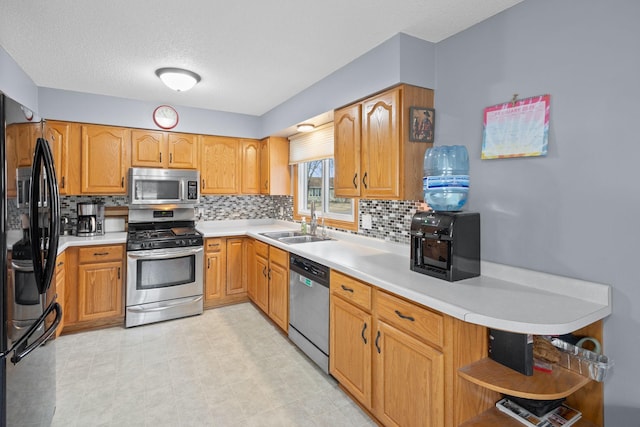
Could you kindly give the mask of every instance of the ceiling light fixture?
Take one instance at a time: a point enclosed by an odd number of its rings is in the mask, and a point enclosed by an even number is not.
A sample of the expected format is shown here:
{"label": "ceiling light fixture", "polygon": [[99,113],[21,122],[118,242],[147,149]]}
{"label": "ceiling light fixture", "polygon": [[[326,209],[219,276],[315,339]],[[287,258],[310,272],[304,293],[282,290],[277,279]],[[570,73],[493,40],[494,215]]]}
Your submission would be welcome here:
{"label": "ceiling light fixture", "polygon": [[155,73],[166,86],[173,90],[180,92],[189,90],[199,82],[202,78],[197,74],[188,70],[177,68],[159,68]]}
{"label": "ceiling light fixture", "polygon": [[298,125],[297,126],[297,131],[300,132],[309,132],[315,129],[315,127],[313,124],[307,123],[303,123]]}

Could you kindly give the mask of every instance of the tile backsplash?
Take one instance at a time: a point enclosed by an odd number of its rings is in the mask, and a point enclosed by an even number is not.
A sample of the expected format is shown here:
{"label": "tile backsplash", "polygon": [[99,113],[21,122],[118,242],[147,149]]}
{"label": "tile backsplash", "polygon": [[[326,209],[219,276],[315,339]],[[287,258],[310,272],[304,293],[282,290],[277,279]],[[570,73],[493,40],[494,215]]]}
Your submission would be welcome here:
{"label": "tile backsplash", "polygon": [[[242,219],[260,219],[271,218],[289,221],[293,221],[293,196],[284,196],[245,195],[241,196],[202,196],[198,210],[201,219],[208,221]],[[358,234],[384,240],[408,244],[411,219],[415,212],[425,207],[420,201],[376,200],[360,199],[359,204],[360,217]],[[61,214],[75,220],[77,216],[76,203],[81,202],[90,202],[97,201],[102,203],[106,206],[127,206],[129,197],[123,196],[60,196]],[[20,213],[28,214],[28,209],[17,209],[15,199],[7,199],[7,229],[20,229]],[[372,229],[366,229],[362,228],[362,215],[371,215]]]}

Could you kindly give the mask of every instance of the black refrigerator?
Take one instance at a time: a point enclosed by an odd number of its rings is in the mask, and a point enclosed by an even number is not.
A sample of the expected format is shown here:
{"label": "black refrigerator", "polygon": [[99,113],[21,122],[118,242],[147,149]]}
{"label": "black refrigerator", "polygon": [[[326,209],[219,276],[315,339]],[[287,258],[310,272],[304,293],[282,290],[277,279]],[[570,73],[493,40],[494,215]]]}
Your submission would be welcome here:
{"label": "black refrigerator", "polygon": [[52,283],[58,246],[59,226],[59,197],[52,153],[46,140],[42,138],[43,131],[34,137],[36,141],[31,170],[28,222],[21,240],[13,242],[11,263],[7,257],[7,215],[8,211],[7,188],[7,174],[15,174],[16,170],[7,170],[6,138],[7,116],[19,105],[0,92],[0,166],[2,170],[0,177],[1,202],[0,207],[0,258],[2,290],[0,297],[0,315],[2,322],[0,329],[0,427],[29,426],[50,426],[55,411],[56,387],[56,372],[55,333],[62,317],[62,312]]}

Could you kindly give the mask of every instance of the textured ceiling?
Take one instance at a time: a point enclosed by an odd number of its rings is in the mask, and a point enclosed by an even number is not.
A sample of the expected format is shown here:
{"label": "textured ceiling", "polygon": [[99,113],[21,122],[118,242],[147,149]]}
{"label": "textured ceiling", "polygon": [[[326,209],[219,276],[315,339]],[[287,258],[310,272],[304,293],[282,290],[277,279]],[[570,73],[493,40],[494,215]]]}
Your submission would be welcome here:
{"label": "textured ceiling", "polygon": [[[516,4],[522,0],[328,0],[313,3],[305,0],[135,0],[89,1],[67,0],[35,2],[31,1],[0,0],[0,44],[33,80],[37,86],[254,115],[261,115],[398,33],[402,32],[432,42],[438,42]],[[153,72],[159,67],[182,67],[202,75],[202,81],[190,92],[176,93],[163,86]]]}

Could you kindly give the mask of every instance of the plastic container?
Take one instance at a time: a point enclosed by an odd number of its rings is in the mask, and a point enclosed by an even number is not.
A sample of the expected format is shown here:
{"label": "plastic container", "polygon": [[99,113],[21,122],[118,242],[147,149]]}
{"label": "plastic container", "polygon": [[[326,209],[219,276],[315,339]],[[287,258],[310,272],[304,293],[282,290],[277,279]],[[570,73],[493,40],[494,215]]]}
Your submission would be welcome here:
{"label": "plastic container", "polygon": [[558,365],[596,381],[602,382],[613,365],[613,361],[609,360],[608,357],[580,347],[578,347],[556,338],[552,338],[551,343],[560,350],[560,358]]}
{"label": "plastic container", "polygon": [[307,234],[307,226],[306,217],[302,217],[301,224],[301,228],[300,230],[302,234]]}
{"label": "plastic container", "polygon": [[463,207],[467,200],[469,188],[469,159],[466,147],[461,145],[439,146],[427,149],[424,158],[424,169],[423,188],[425,200],[431,209],[438,211],[459,211]]}

